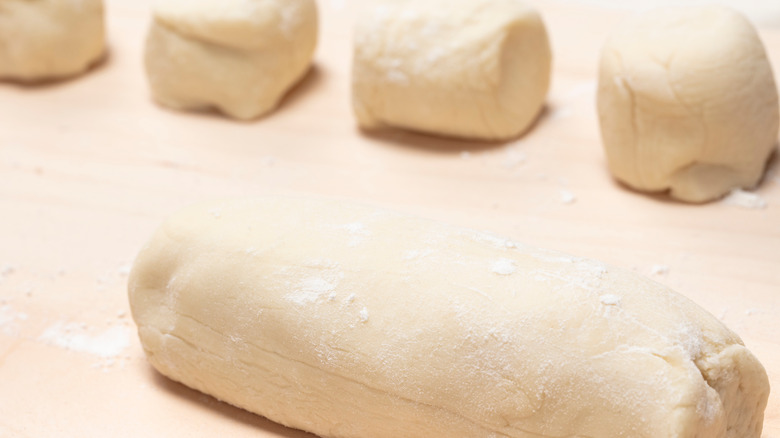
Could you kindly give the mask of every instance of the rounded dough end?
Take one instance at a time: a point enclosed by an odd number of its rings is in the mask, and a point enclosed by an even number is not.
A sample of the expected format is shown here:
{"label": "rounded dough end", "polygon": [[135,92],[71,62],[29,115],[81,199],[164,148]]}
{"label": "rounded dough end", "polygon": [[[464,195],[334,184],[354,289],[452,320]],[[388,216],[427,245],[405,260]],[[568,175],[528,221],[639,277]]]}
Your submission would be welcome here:
{"label": "rounded dough end", "polygon": [[82,73],[99,60],[105,52],[104,10],[102,0],[27,1],[23,0],[5,0],[0,8],[0,78],[28,82],[64,78]]}
{"label": "rounded dough end", "polygon": [[759,182],[767,160],[776,143],[780,118],[777,89],[770,64],[763,46],[753,26],[739,13],[722,6],[678,7],[658,9],[628,21],[610,36],[601,53],[597,102],[602,138],[610,170],[617,179],[640,191],[660,192],[668,190],[673,198],[690,202],[705,202],[721,197],[736,188],[751,188]]}

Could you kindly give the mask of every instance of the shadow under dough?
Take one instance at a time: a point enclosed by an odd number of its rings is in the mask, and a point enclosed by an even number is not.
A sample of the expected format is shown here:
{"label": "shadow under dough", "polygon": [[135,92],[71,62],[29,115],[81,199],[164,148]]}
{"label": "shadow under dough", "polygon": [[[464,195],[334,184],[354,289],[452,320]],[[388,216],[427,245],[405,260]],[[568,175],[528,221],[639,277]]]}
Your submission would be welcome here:
{"label": "shadow under dough", "polygon": [[246,425],[255,428],[282,438],[316,438],[315,436],[303,431],[289,428],[263,417],[221,401],[209,395],[200,392],[168,378],[156,371],[152,366],[146,365],[147,372],[155,387],[200,410],[208,410],[217,413],[230,421]]}
{"label": "shadow under dough", "polygon": [[44,90],[67,85],[104,70],[111,64],[112,60],[111,48],[108,45],[101,56],[93,62],[84,70],[78,73],[71,75],[58,77],[30,80],[22,80],[14,78],[4,78],[0,79],[0,83],[14,86],[27,91],[32,91]]}
{"label": "shadow under dough", "polygon": [[464,151],[475,152],[485,151],[498,148],[517,141],[527,136],[532,136],[534,131],[550,113],[548,105],[546,103],[531,124],[521,133],[508,139],[494,140],[485,140],[439,135],[408,129],[385,126],[370,129],[358,127],[360,134],[365,137],[393,147],[420,149],[445,154],[456,154]]}

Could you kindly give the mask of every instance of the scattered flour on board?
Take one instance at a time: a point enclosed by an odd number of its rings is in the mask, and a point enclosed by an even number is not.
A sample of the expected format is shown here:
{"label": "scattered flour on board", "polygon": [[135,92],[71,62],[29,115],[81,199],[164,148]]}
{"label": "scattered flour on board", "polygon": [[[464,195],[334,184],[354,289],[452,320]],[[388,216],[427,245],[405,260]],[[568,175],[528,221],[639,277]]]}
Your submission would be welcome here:
{"label": "scattered flour on board", "polygon": [[5,277],[10,275],[14,273],[17,269],[15,265],[10,264],[6,264],[1,266],[0,267],[0,277]]}
{"label": "scattered flour on board", "polygon": [[657,276],[663,276],[668,274],[670,269],[667,265],[656,264],[651,267],[651,274]]}
{"label": "scattered flour on board", "polygon": [[7,304],[0,307],[0,333],[11,336],[17,335],[19,327],[18,321],[24,321],[28,319],[28,314],[21,312],[17,312],[9,305]]}
{"label": "scattered flour on board", "polygon": [[125,264],[121,265],[118,270],[118,274],[123,277],[125,277],[129,276],[130,272],[131,272],[132,266],[129,262]]}
{"label": "scattered flour on board", "polygon": [[567,205],[572,204],[577,201],[576,195],[575,195],[571,192],[567,190],[564,189],[559,191],[560,202]]}
{"label": "scattered flour on board", "polygon": [[738,189],[734,189],[722,201],[724,204],[737,206],[748,209],[765,209],[767,206],[767,201],[757,194]]}
{"label": "scattered flour on board", "polygon": [[600,301],[603,305],[616,306],[620,305],[622,299],[618,296],[613,294],[606,294],[599,297]]}
{"label": "scattered flour on board", "polygon": [[491,267],[491,272],[501,275],[510,275],[517,271],[517,266],[513,260],[504,258],[500,258],[493,263]]}
{"label": "scattered flour on board", "polygon": [[49,345],[72,351],[91,354],[103,358],[112,358],[120,355],[130,344],[130,328],[118,325],[109,328],[101,333],[93,334],[82,324],[58,322],[45,330],[38,340]]}
{"label": "scattered flour on board", "polygon": [[508,146],[505,151],[505,157],[501,165],[506,169],[512,169],[522,164],[526,161],[526,156],[524,152],[516,150]]}

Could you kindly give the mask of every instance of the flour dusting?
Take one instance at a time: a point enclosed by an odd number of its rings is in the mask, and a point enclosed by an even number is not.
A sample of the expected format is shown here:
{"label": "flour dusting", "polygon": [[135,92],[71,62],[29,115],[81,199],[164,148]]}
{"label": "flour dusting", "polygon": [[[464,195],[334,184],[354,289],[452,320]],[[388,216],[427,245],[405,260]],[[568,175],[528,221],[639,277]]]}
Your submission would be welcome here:
{"label": "flour dusting", "polygon": [[658,264],[657,265],[653,265],[651,268],[651,274],[657,276],[663,276],[668,274],[670,269],[669,266]]}
{"label": "flour dusting", "polygon": [[16,266],[15,266],[11,264],[7,264],[0,266],[0,277],[4,277],[8,276],[12,274],[17,270]]}
{"label": "flour dusting", "polygon": [[748,209],[765,209],[767,206],[767,201],[757,194],[749,192],[740,189],[736,189],[724,198],[722,202],[728,205],[732,205]]}
{"label": "flour dusting", "polygon": [[317,301],[322,297],[327,297],[334,292],[336,285],[335,283],[318,276],[314,276],[305,279],[301,281],[296,290],[286,295],[284,298],[299,305],[303,305]]}
{"label": "flour dusting", "polygon": [[619,296],[612,294],[604,294],[599,297],[600,301],[603,305],[614,306],[619,306],[621,303],[621,299]]}
{"label": "flour dusting", "polygon": [[130,334],[130,329],[119,325],[111,327],[100,333],[92,334],[81,324],[58,322],[46,329],[46,331],[37,339],[49,345],[72,351],[91,354],[103,358],[110,358],[118,356],[129,346]]}
{"label": "flour dusting", "polygon": [[345,231],[349,236],[347,244],[351,247],[355,247],[359,245],[366,237],[370,236],[370,232],[363,223],[357,222],[352,223],[348,223],[334,227],[339,230]]}
{"label": "flour dusting", "polygon": [[576,195],[569,191],[564,189],[565,190],[560,190],[559,194],[560,198],[560,202],[567,205],[572,204],[577,201]]}
{"label": "flour dusting", "polygon": [[517,266],[513,260],[504,258],[500,258],[493,263],[491,269],[492,272],[501,275],[510,275],[517,271]]}
{"label": "flour dusting", "polygon": [[6,304],[0,307],[0,333],[12,336],[18,333],[19,326],[17,321],[25,321],[28,319],[28,315],[24,313],[15,311],[11,306]]}

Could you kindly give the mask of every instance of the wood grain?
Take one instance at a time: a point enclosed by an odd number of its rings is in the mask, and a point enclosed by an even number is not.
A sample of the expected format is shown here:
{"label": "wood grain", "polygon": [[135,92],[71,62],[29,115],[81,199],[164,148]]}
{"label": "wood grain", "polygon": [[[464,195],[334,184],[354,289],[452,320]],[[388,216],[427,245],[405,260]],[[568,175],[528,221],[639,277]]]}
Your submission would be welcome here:
{"label": "wood grain", "polygon": [[[161,378],[146,363],[128,314],[125,285],[129,262],[165,215],[187,204],[203,199],[280,193],[311,194],[358,200],[470,227],[490,230],[524,242],[598,259],[646,274],[695,300],[739,333],[767,368],[774,388],[766,414],[764,438],[780,438],[780,165],[775,158],[758,193],[768,204],[765,209],[747,209],[721,202],[687,205],[632,192],[613,181],[605,168],[594,108],[596,62],[604,37],[627,11],[611,11],[572,3],[539,2],[552,37],[555,55],[553,85],[544,113],[530,134],[508,143],[478,143],[450,140],[391,130],[369,133],[356,129],[349,102],[350,32],[355,1],[320,1],[322,32],[315,67],[271,116],[251,123],[238,123],[214,114],[179,113],[158,107],[149,98],[141,62],[144,36],[149,18],[148,2],[108,1],[110,53],[106,60],[82,78],[30,87],[0,82],[0,437],[92,436],[167,436],[300,437],[305,436]],[[761,31],[774,65],[780,69],[780,30],[766,29]]]}

